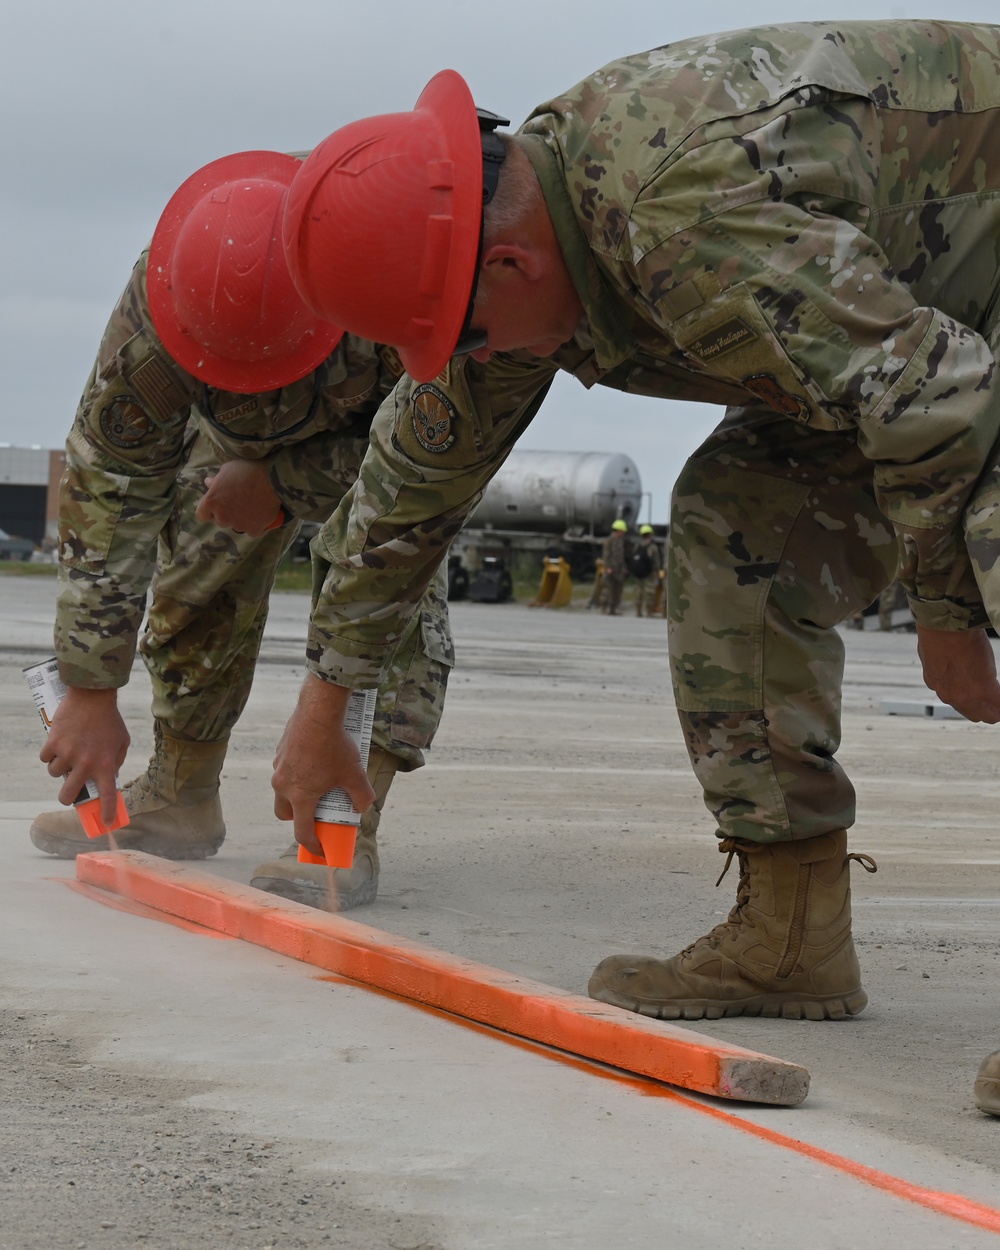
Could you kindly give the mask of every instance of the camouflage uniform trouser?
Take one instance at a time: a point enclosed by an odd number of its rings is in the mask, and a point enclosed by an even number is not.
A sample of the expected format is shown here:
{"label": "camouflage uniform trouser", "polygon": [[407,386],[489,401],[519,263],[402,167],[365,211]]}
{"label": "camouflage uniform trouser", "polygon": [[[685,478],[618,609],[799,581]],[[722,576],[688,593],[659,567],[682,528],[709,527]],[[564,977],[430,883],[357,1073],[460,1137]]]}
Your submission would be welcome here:
{"label": "camouflage uniform trouser", "polygon": [[855,815],[855,789],[834,756],[839,746],[844,646],[836,626],[872,602],[896,575],[895,533],[875,503],[872,464],[860,453],[854,433],[819,431],[756,409],[734,408],[684,467],[674,491],[667,566],[671,667],[676,703],[692,763],[721,836],[764,842],[810,837],[852,825]]}
{"label": "camouflage uniform trouser", "polygon": [[604,613],[618,612],[622,598],[624,586],[624,576],[605,571],[602,578],[601,599],[601,608]]}
{"label": "camouflage uniform trouser", "polygon": [[646,577],[642,578],[636,578],[636,615],[641,616],[652,610],[657,584],[657,575],[655,571]]}
{"label": "camouflage uniform trouser", "polygon": [[[178,479],[176,501],[170,523],[161,535],[150,609],[140,651],[153,682],[153,715],[176,737],[202,742],[226,739],[247,703],[268,611],[268,600],[278,563],[296,535],[297,524],[253,538],[198,521],[193,513],[204,491],[204,480],[220,463],[209,440],[198,435]],[[443,571],[433,582],[394,654],[389,681],[380,689],[372,742],[399,757],[402,770],[418,768],[439,724],[453,652],[448,619],[446,581]],[[308,612],[308,599],[303,595],[303,614]]]}

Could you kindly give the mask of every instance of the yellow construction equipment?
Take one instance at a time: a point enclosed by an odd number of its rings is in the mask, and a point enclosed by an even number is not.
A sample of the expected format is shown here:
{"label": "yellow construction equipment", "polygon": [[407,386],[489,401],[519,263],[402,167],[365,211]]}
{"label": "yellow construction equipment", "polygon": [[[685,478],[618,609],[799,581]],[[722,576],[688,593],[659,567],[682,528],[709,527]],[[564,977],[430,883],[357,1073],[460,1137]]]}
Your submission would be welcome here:
{"label": "yellow construction equipment", "polygon": [[568,562],[561,557],[544,557],[542,574],[538,592],[534,600],[530,601],[529,606],[545,606],[551,608],[566,606],[571,600],[573,585]]}

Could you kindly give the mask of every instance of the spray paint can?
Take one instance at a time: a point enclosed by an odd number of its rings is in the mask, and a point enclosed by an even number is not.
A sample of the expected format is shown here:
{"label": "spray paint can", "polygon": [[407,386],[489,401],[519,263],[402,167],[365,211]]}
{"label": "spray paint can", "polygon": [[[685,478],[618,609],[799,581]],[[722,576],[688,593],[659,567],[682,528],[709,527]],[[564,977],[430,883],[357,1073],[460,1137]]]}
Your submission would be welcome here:
{"label": "spray paint can", "polygon": [[[300,844],[298,850],[298,862],[324,864],[331,867],[348,868],[352,866],[357,830],[362,816],[354,810],[349,796],[343,789],[335,788],[321,796],[314,813],[314,830],[324,852],[323,858],[315,856]],[[363,768],[367,767],[378,690],[353,690],[349,701],[345,717],[345,729],[358,747]]]}
{"label": "spray paint can", "polygon": [[[23,671],[44,728],[47,734],[57,709],[66,692],[66,687],[60,676],[57,661],[55,657],[25,668]],[[92,781],[87,781],[74,802],[75,807],[87,836],[91,838],[100,837],[129,824],[129,818],[122,794],[118,790],[115,822],[108,826],[102,821],[100,813],[100,802],[97,785]]]}

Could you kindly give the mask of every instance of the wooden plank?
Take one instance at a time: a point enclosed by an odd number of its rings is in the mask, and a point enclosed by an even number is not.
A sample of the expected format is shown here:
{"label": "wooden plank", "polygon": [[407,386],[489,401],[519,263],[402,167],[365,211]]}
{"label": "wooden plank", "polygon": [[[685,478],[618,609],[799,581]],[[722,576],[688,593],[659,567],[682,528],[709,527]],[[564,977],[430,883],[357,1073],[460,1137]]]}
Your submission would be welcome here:
{"label": "wooden plank", "polygon": [[83,854],[75,860],[79,880],[213,930],[239,938],[353,980],[576,1055],[689,1090],[726,1099],[792,1106],[802,1103],[808,1092],[810,1074],[801,1066],[712,1039],[667,1022],[657,1021],[460,957],[170,861],[134,851]]}

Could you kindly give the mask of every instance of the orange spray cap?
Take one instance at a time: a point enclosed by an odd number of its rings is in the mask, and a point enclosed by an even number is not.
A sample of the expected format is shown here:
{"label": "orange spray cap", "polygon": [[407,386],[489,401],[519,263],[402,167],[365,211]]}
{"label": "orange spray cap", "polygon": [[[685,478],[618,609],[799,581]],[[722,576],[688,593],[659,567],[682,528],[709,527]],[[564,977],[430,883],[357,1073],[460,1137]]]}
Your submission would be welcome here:
{"label": "orange spray cap", "polygon": [[130,819],[120,790],[116,796],[117,803],[115,818],[112,824],[106,825],[101,818],[101,802],[99,798],[88,799],[74,805],[88,838],[95,839],[130,824]]}
{"label": "orange spray cap", "polygon": [[298,863],[324,864],[334,868],[350,868],[353,863],[357,826],[350,824],[344,824],[316,820],[314,824],[314,830],[324,852],[324,858],[315,856],[300,844],[298,850]]}

